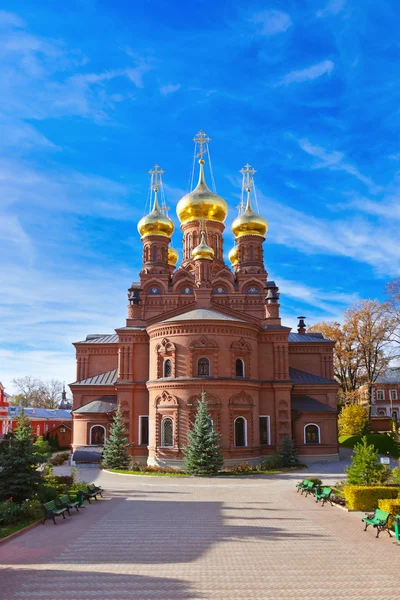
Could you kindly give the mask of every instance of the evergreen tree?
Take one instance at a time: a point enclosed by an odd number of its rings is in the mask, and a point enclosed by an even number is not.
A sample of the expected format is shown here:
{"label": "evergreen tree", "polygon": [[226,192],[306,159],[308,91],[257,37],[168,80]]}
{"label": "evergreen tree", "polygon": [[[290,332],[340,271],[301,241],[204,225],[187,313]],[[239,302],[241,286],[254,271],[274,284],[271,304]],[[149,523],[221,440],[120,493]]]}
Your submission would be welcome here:
{"label": "evergreen tree", "polygon": [[130,459],[128,451],[128,438],[120,407],[119,405],[111,425],[109,436],[106,442],[102,458],[103,464],[106,469],[127,469]]}
{"label": "evergreen tree", "polygon": [[12,498],[14,502],[19,503],[34,496],[42,480],[42,475],[37,469],[42,460],[35,451],[32,441],[33,441],[32,428],[29,420],[25,415],[23,410],[18,418],[16,429],[9,445],[0,456],[0,493],[0,499],[7,499]]}
{"label": "evergreen tree", "polygon": [[47,461],[50,457],[52,453],[51,447],[48,441],[47,441],[42,437],[44,436],[39,436],[33,445],[35,449],[35,451],[39,456],[41,459],[41,463],[47,462]]}
{"label": "evergreen tree", "polygon": [[284,467],[292,467],[298,465],[298,455],[297,451],[295,447],[295,443],[290,436],[285,436],[281,442],[277,450],[277,455],[279,459],[280,464]]}
{"label": "evergreen tree", "polygon": [[205,392],[203,392],[198,406],[195,421],[192,428],[188,431],[188,445],[184,448],[185,460],[185,471],[190,474],[199,476],[212,475],[216,475],[223,465],[223,457],[220,446],[220,436],[213,428],[207,405]]}
{"label": "evergreen tree", "polygon": [[347,481],[350,485],[372,485],[383,482],[385,472],[385,466],[377,463],[378,455],[378,451],[373,444],[368,445],[366,437],[363,437],[360,443],[356,444],[354,448],[354,453],[351,459],[351,465],[346,467]]}

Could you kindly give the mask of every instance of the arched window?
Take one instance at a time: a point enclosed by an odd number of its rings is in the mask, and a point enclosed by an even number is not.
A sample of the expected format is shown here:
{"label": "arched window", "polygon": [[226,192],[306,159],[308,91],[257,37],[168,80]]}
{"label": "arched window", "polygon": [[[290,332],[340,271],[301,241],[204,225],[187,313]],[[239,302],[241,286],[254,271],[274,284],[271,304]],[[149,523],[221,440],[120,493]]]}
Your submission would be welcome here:
{"label": "arched window", "polygon": [[320,429],[318,425],[314,424],[309,424],[305,426],[304,431],[304,443],[307,444],[319,444],[320,442]]}
{"label": "arched window", "polygon": [[398,412],[397,410],[393,410],[392,413],[392,419],[398,421]]}
{"label": "arched window", "polygon": [[153,262],[157,262],[157,246],[155,245],[153,245],[152,250],[152,260]]}
{"label": "arched window", "polygon": [[234,422],[235,446],[238,447],[247,447],[247,420],[243,417],[237,417]]}
{"label": "arched window", "polygon": [[170,378],[172,374],[172,363],[170,359],[168,359],[164,361],[164,377],[166,378]]}
{"label": "arched window", "polygon": [[103,445],[105,442],[105,428],[100,425],[96,425],[91,427],[90,434],[90,444],[93,445]]}
{"label": "arched window", "polygon": [[204,357],[203,357],[198,360],[198,376],[209,376],[210,374],[210,366],[209,359]]}
{"label": "arched window", "polygon": [[386,416],[386,411],[383,409],[382,409],[378,411],[378,415],[381,416]]}
{"label": "arched window", "polygon": [[253,246],[250,246],[249,249],[249,260],[252,261],[253,259]]}
{"label": "arched window", "polygon": [[173,423],[172,419],[168,417],[162,420],[161,433],[161,447],[173,447]]}
{"label": "arched window", "polygon": [[36,434],[38,438],[40,435],[40,425],[37,425],[37,429]]}
{"label": "arched window", "polygon": [[236,373],[236,377],[244,377],[245,373],[244,365],[244,361],[242,359],[238,358],[239,359],[236,359],[235,367]]}

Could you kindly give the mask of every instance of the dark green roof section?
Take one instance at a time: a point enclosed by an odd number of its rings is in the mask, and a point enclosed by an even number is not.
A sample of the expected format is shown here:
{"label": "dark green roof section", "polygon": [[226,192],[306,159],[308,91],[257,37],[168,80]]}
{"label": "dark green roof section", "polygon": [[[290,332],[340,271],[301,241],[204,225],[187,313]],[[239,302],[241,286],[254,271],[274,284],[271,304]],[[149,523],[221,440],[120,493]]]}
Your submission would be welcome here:
{"label": "dark green roof section", "polygon": [[293,395],[291,398],[291,409],[300,412],[324,412],[337,413],[337,410],[307,395]]}
{"label": "dark green roof section", "polygon": [[110,371],[96,375],[90,377],[79,381],[77,381],[69,385],[115,385],[117,378],[117,369],[115,369]]}
{"label": "dark green roof section", "polygon": [[294,384],[320,385],[333,384],[337,385],[336,381],[324,378],[320,376],[297,369],[291,367],[289,368],[290,378]]}
{"label": "dark green roof section", "polygon": [[109,413],[115,411],[117,407],[117,395],[103,395],[98,398],[79,408],[72,411],[79,414],[92,413]]}

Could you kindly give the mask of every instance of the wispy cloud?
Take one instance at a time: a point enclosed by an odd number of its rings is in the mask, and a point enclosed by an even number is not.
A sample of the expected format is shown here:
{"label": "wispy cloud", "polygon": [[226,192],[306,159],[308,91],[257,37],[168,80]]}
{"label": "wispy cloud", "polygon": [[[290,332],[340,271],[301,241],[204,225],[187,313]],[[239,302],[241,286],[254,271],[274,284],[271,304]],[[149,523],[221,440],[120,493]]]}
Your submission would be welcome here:
{"label": "wispy cloud", "polygon": [[179,84],[169,84],[162,86],[160,89],[160,93],[165,96],[175,92],[179,90],[181,87],[181,85]]}
{"label": "wispy cloud", "polygon": [[292,24],[292,21],[289,14],[278,10],[271,9],[256,13],[248,20],[252,23],[256,25],[257,34],[259,35],[270,36],[287,31]]}
{"label": "wispy cloud", "polygon": [[378,192],[380,189],[370,178],[362,174],[355,166],[348,162],[344,154],[338,151],[330,151],[320,146],[313,144],[307,139],[303,138],[298,141],[299,146],[305,153],[318,159],[318,161],[311,167],[317,169],[322,168],[326,168],[337,171],[343,171],[354,177],[369,187],[372,193]]}
{"label": "wispy cloud", "polygon": [[282,296],[286,296],[298,300],[303,304],[307,304],[311,307],[318,308],[331,314],[338,311],[338,305],[346,308],[350,305],[359,300],[359,296],[357,292],[352,293],[348,293],[336,290],[329,289],[329,290],[306,285],[300,282],[287,280],[283,279],[277,274],[275,279],[280,289]]}
{"label": "wispy cloud", "polygon": [[331,74],[335,66],[333,60],[325,60],[319,63],[308,67],[304,69],[293,71],[285,75],[276,85],[287,86],[294,83],[302,83],[315,80],[325,75]]}
{"label": "wispy cloud", "polygon": [[0,13],[0,26],[8,26],[20,28],[25,26],[25,23],[17,14],[3,10],[1,10]]}
{"label": "wispy cloud", "polygon": [[323,9],[317,11],[316,16],[319,18],[328,16],[332,15],[336,15],[342,12],[346,5],[346,0],[330,0],[327,4]]}

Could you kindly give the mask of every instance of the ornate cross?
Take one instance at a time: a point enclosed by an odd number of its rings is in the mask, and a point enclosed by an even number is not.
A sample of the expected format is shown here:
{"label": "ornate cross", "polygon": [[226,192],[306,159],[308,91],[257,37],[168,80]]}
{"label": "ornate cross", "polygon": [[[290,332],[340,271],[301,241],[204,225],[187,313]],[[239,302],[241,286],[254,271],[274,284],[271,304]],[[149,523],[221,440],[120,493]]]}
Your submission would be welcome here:
{"label": "ornate cross", "polygon": [[199,148],[198,155],[197,153],[196,157],[202,157],[207,151],[207,145],[210,140],[211,142],[211,138],[209,138],[207,134],[202,130],[201,129],[193,139],[193,140],[197,145],[198,143]]}
{"label": "ornate cross", "polygon": [[247,190],[249,192],[254,182],[254,180],[253,176],[256,172],[254,168],[253,169],[249,163],[247,163],[244,168],[239,171],[243,174],[243,188]]}
{"label": "ornate cross", "polygon": [[161,184],[161,177],[164,172],[159,166],[157,163],[153,168],[149,170],[149,174],[151,175],[151,186],[153,190],[154,191],[158,191],[158,189]]}

